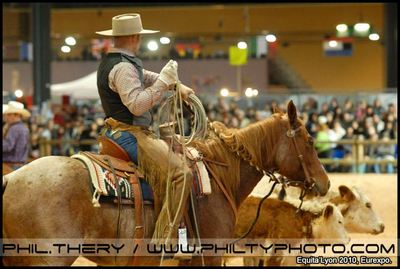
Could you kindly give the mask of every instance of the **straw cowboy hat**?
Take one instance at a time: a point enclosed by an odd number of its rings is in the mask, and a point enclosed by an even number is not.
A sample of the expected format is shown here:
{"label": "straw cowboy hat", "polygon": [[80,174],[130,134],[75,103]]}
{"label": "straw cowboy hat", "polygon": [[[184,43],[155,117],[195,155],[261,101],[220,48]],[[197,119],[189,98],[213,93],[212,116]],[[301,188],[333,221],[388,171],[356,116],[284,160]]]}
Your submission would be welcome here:
{"label": "straw cowboy hat", "polygon": [[143,29],[141,19],[139,14],[135,13],[126,13],[128,14],[123,14],[112,17],[112,29],[108,30],[100,31],[96,32],[97,34],[107,36],[126,36],[138,34],[148,34],[160,32],[157,30],[151,30]]}
{"label": "straw cowboy hat", "polygon": [[19,114],[23,117],[26,118],[30,117],[31,113],[28,110],[24,109],[24,105],[22,103],[15,101],[11,101],[7,104],[3,104],[3,114]]}

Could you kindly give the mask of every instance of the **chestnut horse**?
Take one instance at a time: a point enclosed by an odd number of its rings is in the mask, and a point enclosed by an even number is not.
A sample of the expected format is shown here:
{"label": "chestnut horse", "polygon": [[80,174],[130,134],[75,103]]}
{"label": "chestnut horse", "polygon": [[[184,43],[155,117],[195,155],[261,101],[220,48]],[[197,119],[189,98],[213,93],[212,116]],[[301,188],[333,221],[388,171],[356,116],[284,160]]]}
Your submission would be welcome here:
{"label": "chestnut horse", "polygon": [[[110,204],[103,204],[99,207],[93,207],[88,171],[79,160],[66,157],[49,156],[38,159],[19,169],[3,177],[3,238],[69,238],[73,239],[86,238],[92,239],[101,238],[115,238],[117,225],[118,211],[117,206]],[[276,171],[289,179],[301,181],[312,179],[315,184],[309,187],[314,195],[326,195],[330,185],[327,173],[319,161],[310,136],[303,123],[298,117],[295,105],[290,101],[286,113],[279,112],[266,119],[239,130],[217,130],[218,124],[213,123],[215,135],[205,142],[198,142],[197,146],[204,156],[214,161],[208,163],[213,175],[217,175],[231,197],[237,209],[264,175],[262,171]],[[211,176],[212,194],[197,200],[197,215],[200,237],[209,239],[234,238],[235,216],[230,203]],[[4,265],[71,265],[77,257],[43,256],[3,256]],[[133,238],[134,230],[134,208],[124,205],[120,215],[120,238]],[[132,257],[89,256],[85,257],[100,265],[132,265]],[[205,265],[221,265],[221,257],[204,256]],[[144,257],[138,264],[157,265],[160,261],[159,257]],[[150,227],[146,227],[145,238],[151,238],[154,227],[155,216],[151,214],[145,217],[152,220]],[[201,257],[192,256],[191,265],[202,265]],[[216,162],[228,164],[224,166]]]}

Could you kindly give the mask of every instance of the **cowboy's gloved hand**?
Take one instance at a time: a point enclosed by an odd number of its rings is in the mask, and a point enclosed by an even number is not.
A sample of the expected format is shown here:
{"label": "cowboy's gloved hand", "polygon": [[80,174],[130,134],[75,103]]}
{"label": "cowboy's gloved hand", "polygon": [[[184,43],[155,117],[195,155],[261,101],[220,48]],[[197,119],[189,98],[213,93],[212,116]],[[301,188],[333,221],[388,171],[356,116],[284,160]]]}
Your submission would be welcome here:
{"label": "cowboy's gloved hand", "polygon": [[189,95],[194,94],[195,94],[194,90],[190,88],[185,85],[180,83],[179,85],[178,83],[178,89],[181,94],[182,98],[184,101],[188,101],[188,99]]}
{"label": "cowboy's gloved hand", "polygon": [[170,60],[163,68],[161,71],[159,76],[158,79],[165,83],[169,89],[170,87],[178,81],[178,77],[177,73],[178,65],[176,61]]}

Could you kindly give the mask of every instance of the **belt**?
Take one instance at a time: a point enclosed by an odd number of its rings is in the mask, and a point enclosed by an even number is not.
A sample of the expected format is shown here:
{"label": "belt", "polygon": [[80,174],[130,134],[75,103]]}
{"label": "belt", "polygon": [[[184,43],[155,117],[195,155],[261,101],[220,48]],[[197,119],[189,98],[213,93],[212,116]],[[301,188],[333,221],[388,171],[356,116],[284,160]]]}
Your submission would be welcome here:
{"label": "belt", "polygon": [[150,131],[150,126],[138,125],[133,125],[127,124],[110,117],[105,120],[105,126],[113,129],[132,130],[132,129],[135,130],[141,129],[139,130],[145,130]]}

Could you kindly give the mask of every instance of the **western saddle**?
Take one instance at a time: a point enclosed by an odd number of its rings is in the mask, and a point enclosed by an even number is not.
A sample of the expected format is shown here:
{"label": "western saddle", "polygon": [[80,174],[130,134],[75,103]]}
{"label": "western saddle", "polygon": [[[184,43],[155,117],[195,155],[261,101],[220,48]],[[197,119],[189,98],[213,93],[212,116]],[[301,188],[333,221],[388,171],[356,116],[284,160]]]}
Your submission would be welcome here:
{"label": "western saddle", "polygon": [[[134,200],[133,202],[135,210],[135,232],[134,241],[140,244],[140,241],[136,241],[144,238],[144,222],[145,218],[144,209],[145,211],[144,205],[150,205],[153,207],[152,203],[143,200],[141,186],[139,182],[139,178],[144,178],[144,176],[138,171],[136,166],[130,159],[126,151],[116,143],[107,137],[103,135],[98,137],[99,149],[99,154],[88,152],[80,152],[84,155],[92,160],[103,168],[113,173],[114,177],[114,182],[116,186],[119,186],[117,176],[119,177],[128,178],[132,187]],[[132,204],[132,201],[124,201],[123,204]]]}

